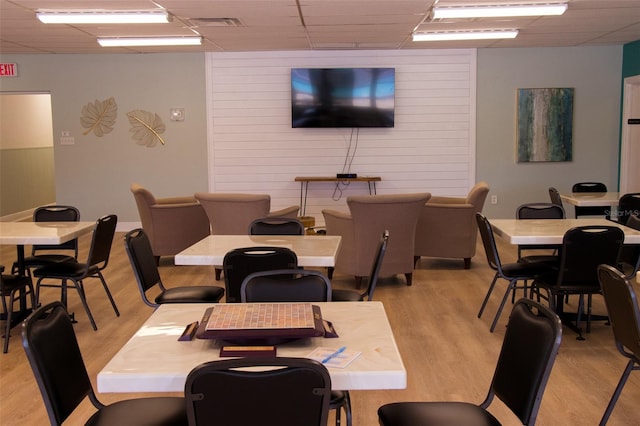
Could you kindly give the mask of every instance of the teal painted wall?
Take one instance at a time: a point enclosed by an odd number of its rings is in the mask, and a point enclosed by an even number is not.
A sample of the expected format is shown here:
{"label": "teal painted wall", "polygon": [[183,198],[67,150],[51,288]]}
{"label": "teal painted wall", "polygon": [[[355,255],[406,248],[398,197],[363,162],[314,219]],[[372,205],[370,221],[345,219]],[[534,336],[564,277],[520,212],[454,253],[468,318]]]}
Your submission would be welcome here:
{"label": "teal painted wall", "polygon": [[623,46],[623,54],[622,77],[623,79],[627,77],[636,75],[640,75],[640,40],[634,42],[628,43]]}

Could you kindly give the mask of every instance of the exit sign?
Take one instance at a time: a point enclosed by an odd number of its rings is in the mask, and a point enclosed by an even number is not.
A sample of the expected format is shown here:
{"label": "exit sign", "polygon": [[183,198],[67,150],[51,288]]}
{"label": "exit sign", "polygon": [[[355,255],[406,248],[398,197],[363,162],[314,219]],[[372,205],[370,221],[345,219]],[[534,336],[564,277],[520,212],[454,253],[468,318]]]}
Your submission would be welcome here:
{"label": "exit sign", "polygon": [[0,63],[0,77],[13,77],[17,76],[17,64],[15,63]]}

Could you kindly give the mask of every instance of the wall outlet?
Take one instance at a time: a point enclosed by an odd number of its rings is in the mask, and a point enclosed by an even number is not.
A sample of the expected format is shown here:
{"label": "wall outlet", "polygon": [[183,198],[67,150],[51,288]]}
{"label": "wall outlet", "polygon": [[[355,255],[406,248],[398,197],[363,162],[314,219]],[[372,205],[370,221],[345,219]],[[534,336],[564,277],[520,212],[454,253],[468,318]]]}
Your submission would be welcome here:
{"label": "wall outlet", "polygon": [[496,195],[492,195],[491,198],[491,204],[497,204],[498,202],[498,196]]}

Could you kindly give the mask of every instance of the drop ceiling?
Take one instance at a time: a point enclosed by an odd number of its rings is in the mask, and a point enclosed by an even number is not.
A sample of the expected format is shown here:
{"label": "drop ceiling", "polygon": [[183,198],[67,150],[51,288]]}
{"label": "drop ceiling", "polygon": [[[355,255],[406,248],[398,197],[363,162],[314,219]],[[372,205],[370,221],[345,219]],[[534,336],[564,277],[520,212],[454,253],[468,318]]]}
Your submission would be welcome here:
{"label": "drop ceiling", "polygon": [[[511,18],[431,21],[428,16],[435,0],[132,0],[79,1],[75,0],[0,0],[0,53],[143,53],[166,52],[298,50],[351,49],[485,48],[619,45],[640,39],[640,0],[569,0],[568,12],[558,17]],[[120,25],[45,25],[34,16],[37,9],[104,9],[109,10],[150,9],[164,7],[174,17],[170,24]],[[190,47],[102,48],[96,41],[96,37],[173,36],[184,36],[199,34],[205,39],[202,46]],[[495,40],[440,42],[412,42],[412,31],[437,31],[507,29],[520,29],[518,37],[511,40]],[[467,4],[510,4],[517,0],[439,0],[438,6],[453,6]],[[549,3],[557,0],[528,0],[527,3]]]}

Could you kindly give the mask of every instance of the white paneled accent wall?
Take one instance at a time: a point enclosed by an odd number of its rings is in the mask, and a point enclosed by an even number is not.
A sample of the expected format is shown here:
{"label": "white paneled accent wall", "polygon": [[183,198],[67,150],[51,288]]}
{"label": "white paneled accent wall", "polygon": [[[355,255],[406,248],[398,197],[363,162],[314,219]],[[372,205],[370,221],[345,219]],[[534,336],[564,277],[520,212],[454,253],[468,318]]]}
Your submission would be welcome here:
{"label": "white paneled accent wall", "polygon": [[[435,195],[463,196],[475,182],[476,49],[463,50],[262,52],[206,53],[209,178],[209,191],[217,192],[269,193],[272,198],[272,210],[300,202],[300,184],[294,181],[295,176],[333,176],[337,173],[349,172],[364,176],[380,176],[383,180],[377,184],[377,194],[412,192],[430,192]],[[396,72],[395,128],[329,129],[291,128],[290,68],[370,67],[394,67]],[[367,183],[355,182],[348,185],[318,182],[309,185],[306,215],[315,216],[316,224],[323,224],[321,210],[327,208],[346,210],[346,196],[367,194]]]}

